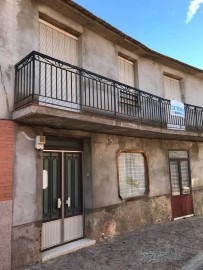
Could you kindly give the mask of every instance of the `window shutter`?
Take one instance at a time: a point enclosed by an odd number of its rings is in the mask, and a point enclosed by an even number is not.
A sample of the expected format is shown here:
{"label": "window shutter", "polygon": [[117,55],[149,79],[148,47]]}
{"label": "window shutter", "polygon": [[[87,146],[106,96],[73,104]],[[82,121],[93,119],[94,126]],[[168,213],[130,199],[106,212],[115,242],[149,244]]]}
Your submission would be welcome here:
{"label": "window shutter", "polygon": [[119,56],[118,58],[119,62],[119,80],[120,82],[133,87],[135,86],[134,69],[134,63]]}
{"label": "window shutter", "polygon": [[[53,106],[57,108],[58,105],[69,108],[77,109],[79,108],[80,98],[78,89],[79,81],[79,76],[75,71],[66,73],[65,69],[61,69],[56,66],[52,65],[46,65],[42,62],[40,67],[38,69],[40,68],[41,80],[40,78],[41,89],[39,101],[44,105]],[[49,56],[70,64],[78,66],[78,38],[44,21],[40,20],[39,22],[40,26],[40,52]],[[45,90],[45,80],[46,82],[46,93]]]}
{"label": "window shutter", "polygon": [[182,101],[181,94],[180,80],[176,79],[166,76],[164,76],[164,83],[165,95],[166,99],[173,100],[175,100]]}
{"label": "window shutter", "polygon": [[41,20],[40,21],[40,52],[62,61],[67,62],[74,65],[78,65],[78,38],[48,23]]}

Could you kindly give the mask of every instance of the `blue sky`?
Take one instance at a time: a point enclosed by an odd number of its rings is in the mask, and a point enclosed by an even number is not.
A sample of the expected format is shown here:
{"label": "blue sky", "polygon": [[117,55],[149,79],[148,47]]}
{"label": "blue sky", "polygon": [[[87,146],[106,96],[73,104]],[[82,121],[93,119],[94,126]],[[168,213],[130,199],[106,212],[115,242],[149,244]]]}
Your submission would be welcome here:
{"label": "blue sky", "polygon": [[118,0],[73,0],[97,16],[101,18],[128,35],[139,41],[150,48],[158,52],[176,59],[193,66],[203,69],[203,0],[124,0],[126,1]]}

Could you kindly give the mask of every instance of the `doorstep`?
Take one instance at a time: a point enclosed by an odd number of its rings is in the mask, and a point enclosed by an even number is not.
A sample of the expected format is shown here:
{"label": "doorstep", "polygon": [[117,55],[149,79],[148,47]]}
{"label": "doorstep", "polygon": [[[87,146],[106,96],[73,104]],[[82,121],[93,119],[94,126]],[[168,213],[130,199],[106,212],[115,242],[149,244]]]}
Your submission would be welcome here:
{"label": "doorstep", "polygon": [[86,239],[82,239],[69,243],[65,244],[61,246],[56,247],[52,249],[42,252],[42,262],[46,261],[53,258],[66,254],[74,252],[80,249],[94,245],[96,242],[96,240],[89,239],[85,238]]}
{"label": "doorstep", "polygon": [[174,217],[174,221],[187,218],[195,216],[193,215],[195,214],[190,214],[188,215],[183,216],[175,218]]}

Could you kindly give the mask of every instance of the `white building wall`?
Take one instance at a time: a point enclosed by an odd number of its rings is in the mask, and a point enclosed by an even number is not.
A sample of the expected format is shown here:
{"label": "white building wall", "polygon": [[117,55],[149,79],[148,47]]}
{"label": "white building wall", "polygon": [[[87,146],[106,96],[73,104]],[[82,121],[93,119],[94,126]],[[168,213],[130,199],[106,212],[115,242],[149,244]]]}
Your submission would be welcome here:
{"label": "white building wall", "polygon": [[107,77],[113,79],[118,80],[118,61],[117,52],[113,43],[108,40],[105,39],[99,35],[87,29],[86,28],[82,36],[82,58],[83,68],[87,69],[91,71]]}

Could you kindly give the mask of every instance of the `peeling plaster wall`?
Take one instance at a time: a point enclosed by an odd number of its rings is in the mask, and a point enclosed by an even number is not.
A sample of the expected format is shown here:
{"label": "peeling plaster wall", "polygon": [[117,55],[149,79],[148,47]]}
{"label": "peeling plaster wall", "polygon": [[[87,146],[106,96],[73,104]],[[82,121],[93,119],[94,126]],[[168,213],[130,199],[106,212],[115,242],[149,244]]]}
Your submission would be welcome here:
{"label": "peeling plaster wall", "polygon": [[[148,224],[158,223],[171,219],[172,214],[171,209],[171,199],[170,178],[168,154],[168,150],[187,150],[189,153],[189,159],[191,171],[191,177],[194,211],[195,215],[203,215],[203,175],[202,171],[203,151],[203,143],[195,143],[187,141],[164,140],[152,139],[135,138],[97,134],[92,134],[92,165],[93,187],[93,208],[86,212],[86,235],[96,239],[107,236],[113,236],[124,232],[138,229]],[[121,201],[118,195],[117,157],[117,153],[122,150],[144,150],[148,161],[149,179],[149,193],[147,197],[131,201]]]}
{"label": "peeling plaster wall", "polygon": [[85,217],[86,229],[86,236],[95,239],[99,239],[105,237],[110,237],[118,235],[124,233],[137,230],[147,225],[155,224],[166,221],[171,219],[171,207],[170,198],[167,196],[160,196],[156,197],[149,198],[126,202],[124,202],[121,204],[101,208],[87,212]]}
{"label": "peeling plaster wall", "polygon": [[[110,205],[121,203],[121,200],[118,196],[118,188],[117,165],[117,155],[119,151],[126,150],[144,150],[148,161],[149,176],[150,182],[150,191],[149,195],[150,197],[170,194],[170,187],[169,170],[168,161],[167,142],[159,140],[149,140],[141,138],[135,138],[95,134],[92,136],[93,174],[94,208],[104,207]],[[160,160],[161,162],[161,170],[160,167]]]}
{"label": "peeling plaster wall", "polygon": [[13,225],[15,226],[24,224],[36,221],[37,217],[36,208],[36,185],[37,167],[36,169],[37,161],[37,152],[35,148],[35,138],[36,134],[29,128],[24,127],[16,128],[16,142],[15,165],[15,180],[13,190],[14,188],[14,194],[13,217]]}
{"label": "peeling plaster wall", "polygon": [[186,150],[189,151],[190,158],[191,174],[192,187],[194,194],[195,206],[194,204],[195,213],[202,213],[203,209],[200,196],[201,192],[203,196],[203,176],[202,171],[203,149],[203,143],[194,143],[187,141],[160,140],[156,139],[151,139],[135,138],[116,136],[97,134],[92,134],[92,164],[93,186],[93,207],[97,209],[98,208],[114,205],[121,203],[121,200],[118,195],[117,159],[118,152],[124,150],[141,150],[145,152],[148,161],[149,179],[149,189],[150,191],[148,197],[165,196],[170,196],[171,191],[170,188],[170,179],[168,155],[168,151],[174,149]]}
{"label": "peeling plaster wall", "polygon": [[12,269],[18,269],[21,267],[37,262],[41,260],[40,250],[41,246],[41,224],[42,194],[42,160],[41,151],[36,151],[35,146],[35,142],[36,132],[32,128],[16,125],[16,146],[14,170],[15,179],[13,189],[13,220],[12,243]]}

